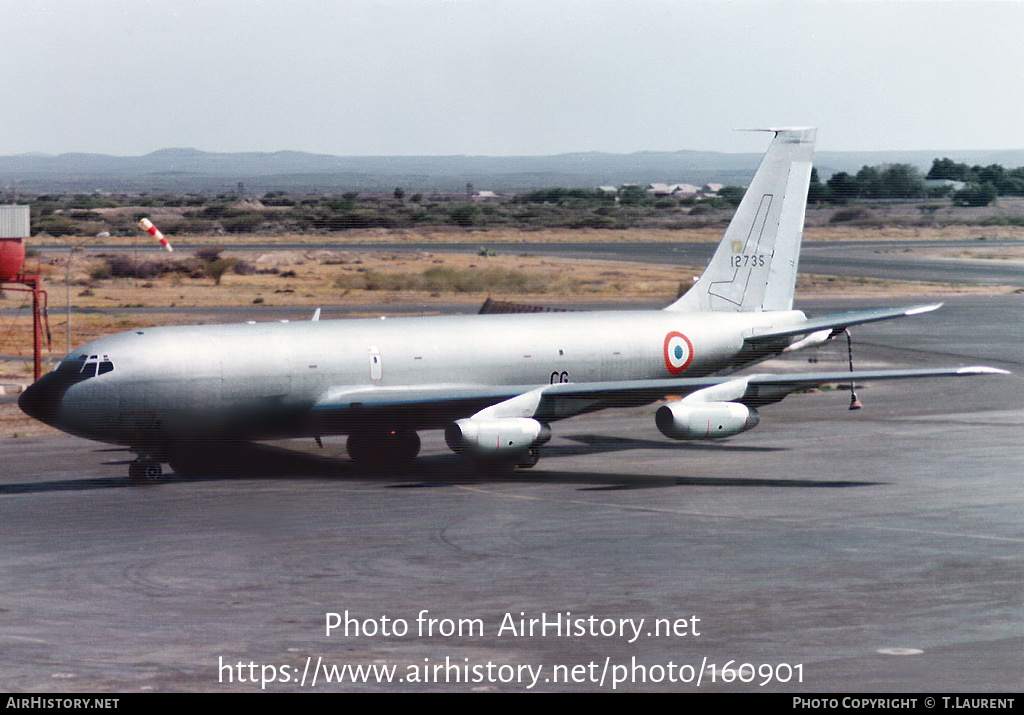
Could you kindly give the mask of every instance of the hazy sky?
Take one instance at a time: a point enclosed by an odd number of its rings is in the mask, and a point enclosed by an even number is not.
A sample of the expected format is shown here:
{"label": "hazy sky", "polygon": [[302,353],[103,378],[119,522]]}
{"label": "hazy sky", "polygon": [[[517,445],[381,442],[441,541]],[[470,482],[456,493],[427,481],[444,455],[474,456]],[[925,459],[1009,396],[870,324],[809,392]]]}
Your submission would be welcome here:
{"label": "hazy sky", "polygon": [[733,128],[815,124],[821,150],[1024,148],[1024,2],[844,2],[595,0],[0,0],[0,154],[80,151],[134,156],[167,147],[194,147],[209,151],[273,151],[287,149],[343,155],[538,155],[582,151],[622,152],[688,149],[762,152],[766,139]]}

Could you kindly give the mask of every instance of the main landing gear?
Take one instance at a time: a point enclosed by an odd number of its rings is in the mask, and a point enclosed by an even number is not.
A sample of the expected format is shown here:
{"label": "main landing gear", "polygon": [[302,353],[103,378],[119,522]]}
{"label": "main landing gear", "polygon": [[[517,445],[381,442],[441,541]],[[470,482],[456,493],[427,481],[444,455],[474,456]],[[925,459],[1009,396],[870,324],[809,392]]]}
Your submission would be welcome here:
{"label": "main landing gear", "polygon": [[140,457],[129,464],[129,477],[132,482],[137,483],[151,483],[161,478],[163,474],[163,470],[160,462],[149,458]]}

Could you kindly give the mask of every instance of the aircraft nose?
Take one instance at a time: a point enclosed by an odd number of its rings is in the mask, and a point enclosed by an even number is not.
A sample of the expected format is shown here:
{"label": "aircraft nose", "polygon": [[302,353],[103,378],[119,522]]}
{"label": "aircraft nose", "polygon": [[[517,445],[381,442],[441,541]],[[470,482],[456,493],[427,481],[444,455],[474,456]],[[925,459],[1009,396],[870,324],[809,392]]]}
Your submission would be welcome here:
{"label": "aircraft nose", "polygon": [[48,424],[53,424],[59,415],[62,399],[70,384],[66,380],[62,380],[54,372],[44,376],[27,388],[18,399],[19,408],[26,414],[33,418]]}

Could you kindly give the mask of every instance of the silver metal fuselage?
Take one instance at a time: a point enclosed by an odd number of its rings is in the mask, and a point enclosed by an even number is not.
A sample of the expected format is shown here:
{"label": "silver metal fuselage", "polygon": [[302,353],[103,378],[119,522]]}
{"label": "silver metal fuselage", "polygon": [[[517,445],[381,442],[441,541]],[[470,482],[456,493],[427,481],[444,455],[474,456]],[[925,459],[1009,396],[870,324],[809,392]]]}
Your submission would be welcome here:
{"label": "silver metal fuselage", "polygon": [[[68,386],[49,422],[63,430],[90,439],[132,446],[226,439],[266,439],[351,433],[370,428],[436,429],[498,401],[550,383],[659,379],[729,373],[768,355],[744,355],[744,338],[763,330],[803,322],[802,312],[698,313],[659,311],[617,311],[339,320],[146,328],[101,338],[73,351],[70,356],[108,356],[114,369]],[[401,404],[402,392],[420,387],[456,395],[462,390],[474,398],[425,409],[409,409]],[[393,390],[400,398],[385,411],[365,409],[359,394]],[[671,364],[669,339],[678,332],[689,342]]]}

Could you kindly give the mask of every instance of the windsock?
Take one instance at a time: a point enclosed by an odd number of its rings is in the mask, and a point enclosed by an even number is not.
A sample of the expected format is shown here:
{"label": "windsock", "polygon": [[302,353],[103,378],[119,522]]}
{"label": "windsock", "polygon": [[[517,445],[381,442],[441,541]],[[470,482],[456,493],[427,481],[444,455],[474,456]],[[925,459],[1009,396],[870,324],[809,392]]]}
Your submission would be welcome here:
{"label": "windsock", "polygon": [[138,224],[140,228],[159,240],[166,250],[173,253],[173,249],[165,237],[148,218],[142,218]]}

